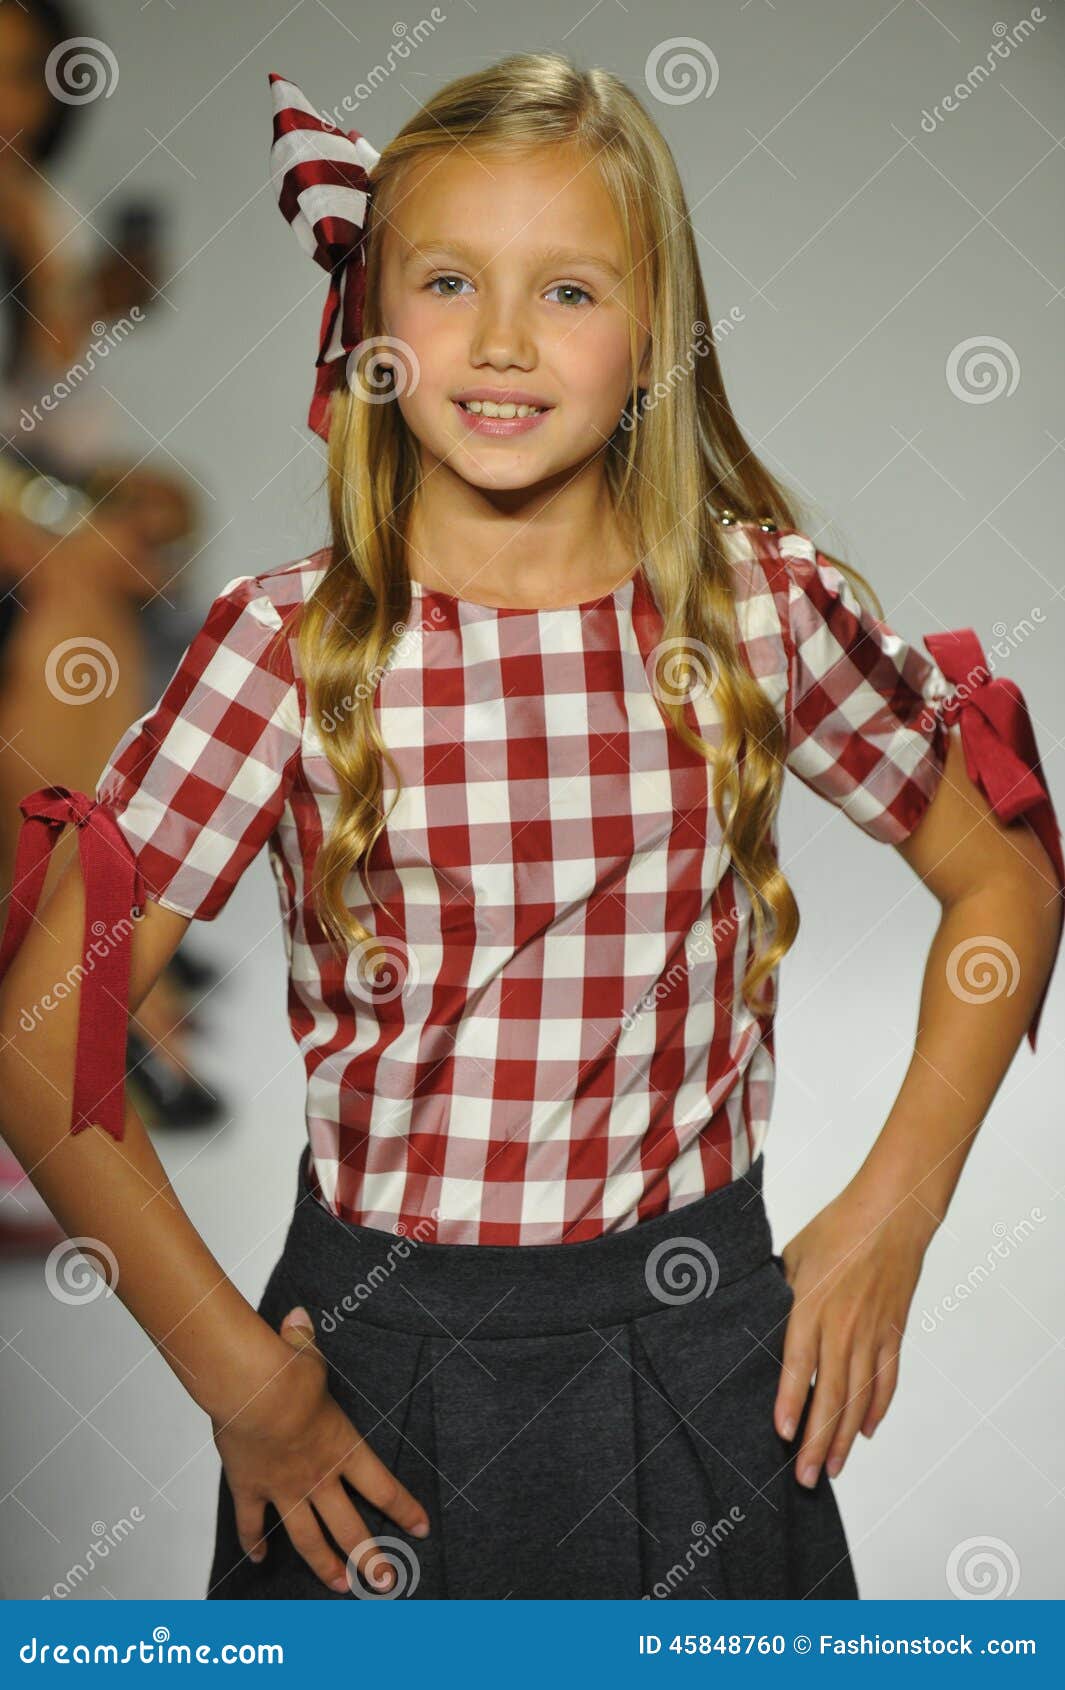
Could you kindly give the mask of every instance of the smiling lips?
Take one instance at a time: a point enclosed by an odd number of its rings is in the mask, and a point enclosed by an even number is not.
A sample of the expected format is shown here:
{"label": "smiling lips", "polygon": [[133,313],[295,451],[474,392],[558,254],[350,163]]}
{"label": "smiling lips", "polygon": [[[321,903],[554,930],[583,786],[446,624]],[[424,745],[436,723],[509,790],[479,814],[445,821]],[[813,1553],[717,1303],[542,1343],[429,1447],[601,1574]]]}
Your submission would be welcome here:
{"label": "smiling lips", "polygon": [[485,396],[456,398],[453,402],[467,427],[480,434],[506,437],[527,432],[539,425],[552,407],[539,405],[529,396],[509,396],[504,400],[492,400]]}

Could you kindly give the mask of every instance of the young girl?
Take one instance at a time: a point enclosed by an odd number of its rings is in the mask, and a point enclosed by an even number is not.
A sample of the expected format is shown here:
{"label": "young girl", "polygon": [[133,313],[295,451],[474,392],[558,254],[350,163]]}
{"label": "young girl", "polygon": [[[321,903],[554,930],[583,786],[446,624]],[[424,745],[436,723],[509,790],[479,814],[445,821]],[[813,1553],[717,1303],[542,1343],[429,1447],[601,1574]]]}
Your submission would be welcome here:
{"label": "young girl", "polygon": [[[682,185],[659,130],[623,83],[552,54],[521,54],[448,85],[382,152],[321,117],[294,84],[274,75],[274,179],[284,217],[330,277],[310,422],[328,443],[331,545],[223,588],[159,703],[121,739],[93,797],[47,787],[23,800],[20,888],[2,950],[5,1129],[64,1226],[118,1263],[117,1290],[210,1419],[222,1466],[210,1597],[855,1598],[857,1585],[831,1484],[859,1431],[871,1436],[894,1394],[900,1337],[928,1243],[942,1219],[975,1131],[1026,1028],[1032,1041],[1061,931],[1062,849],[1022,694],[989,674],[972,630],[926,636],[932,663],[860,600],[852,573],[799,531],[788,497],[748,448],[726,401]],[[918,1050],[890,1118],[855,1179],[778,1254],[762,1199],[777,970],[799,924],[773,830],[785,767],[904,857],[943,904],[920,1004]],[[290,1230],[257,1312],[241,1297],[190,1225],[121,1089],[122,1026],[192,919],[213,920],[264,843],[277,880],[289,971],[289,1019],[308,1068],[307,1127]],[[988,937],[1017,963],[1009,994],[957,991],[957,958]],[[31,927],[52,836],[75,822],[81,853]],[[38,1017],[30,1009],[69,970],[81,988]],[[44,1074],[73,1075],[73,1117]]]}

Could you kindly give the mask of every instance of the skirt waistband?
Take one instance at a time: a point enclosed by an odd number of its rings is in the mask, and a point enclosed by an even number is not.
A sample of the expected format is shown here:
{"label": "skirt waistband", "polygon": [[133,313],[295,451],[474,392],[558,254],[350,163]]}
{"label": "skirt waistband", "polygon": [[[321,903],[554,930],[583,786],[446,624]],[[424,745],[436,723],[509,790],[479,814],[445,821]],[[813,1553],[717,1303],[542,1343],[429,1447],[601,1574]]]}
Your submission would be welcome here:
{"label": "skirt waistband", "polygon": [[360,1313],[373,1325],[438,1336],[458,1330],[484,1338],[545,1335],[626,1320],[705,1297],[772,1260],[772,1235],[762,1196],[764,1157],[761,1152],[747,1172],[705,1196],[621,1230],[573,1244],[521,1245],[431,1243],[338,1219],[316,1198],[308,1181],[309,1145],[300,1154],[296,1201],[278,1270],[293,1293],[318,1310],[318,1320],[343,1322]]}

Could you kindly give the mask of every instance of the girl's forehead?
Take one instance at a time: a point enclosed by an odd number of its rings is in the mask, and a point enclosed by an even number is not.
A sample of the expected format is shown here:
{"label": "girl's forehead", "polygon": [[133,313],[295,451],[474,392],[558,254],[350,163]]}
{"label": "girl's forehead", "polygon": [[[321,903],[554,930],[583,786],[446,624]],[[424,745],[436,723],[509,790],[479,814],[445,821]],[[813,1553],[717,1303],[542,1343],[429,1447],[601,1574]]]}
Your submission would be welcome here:
{"label": "girl's forehead", "polygon": [[499,210],[518,203],[539,203],[548,192],[555,207],[586,207],[588,202],[607,197],[604,181],[591,156],[571,143],[555,143],[517,152],[511,149],[450,145],[416,157],[403,167],[393,196],[396,214],[406,213],[408,221],[425,212],[430,214],[446,200],[473,201],[479,206]]}
{"label": "girl's forehead", "polygon": [[385,220],[393,249],[400,262],[445,242],[462,240],[490,250],[506,247],[515,255],[549,241],[616,258],[624,236],[602,177],[586,153],[569,144],[558,143],[522,153],[452,147],[413,159],[394,183]]}

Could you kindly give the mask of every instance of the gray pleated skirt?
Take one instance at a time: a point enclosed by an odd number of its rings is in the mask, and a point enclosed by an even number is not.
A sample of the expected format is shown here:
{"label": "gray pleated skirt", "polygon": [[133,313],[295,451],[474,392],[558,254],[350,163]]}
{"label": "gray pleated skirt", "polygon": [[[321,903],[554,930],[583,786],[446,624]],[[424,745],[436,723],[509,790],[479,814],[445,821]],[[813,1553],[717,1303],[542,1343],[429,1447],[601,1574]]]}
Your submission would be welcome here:
{"label": "gray pleated skirt", "polygon": [[[393,1589],[383,1597],[352,1571],[353,1594],[372,1599],[546,1599],[855,1598],[859,1596],[843,1526],[825,1469],[813,1491],[799,1484],[793,1473],[811,1399],[789,1444],[772,1424],[784,1333],[794,1295],[775,1254],[762,1194],[763,1156],[744,1177],[683,1207],[590,1242],[541,1246],[430,1244],[336,1219],[316,1200],[307,1182],[307,1148],[300,1155],[296,1204],[285,1244],[258,1308],[273,1328],[299,1302],[310,1311],[329,1370],[329,1389],[352,1423],[429,1513],[430,1536],[413,1539],[351,1487],[352,1502],[397,1572]],[[266,1505],[267,1556],[258,1566],[243,1554],[236,1535],[233,1504],[224,1470],[220,1474],[216,1539],[207,1595],[212,1598],[335,1599],[294,1548],[273,1504]]]}

